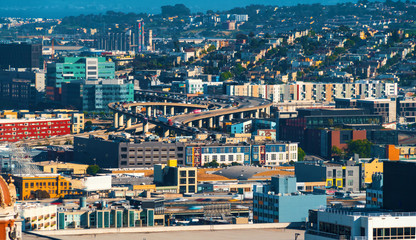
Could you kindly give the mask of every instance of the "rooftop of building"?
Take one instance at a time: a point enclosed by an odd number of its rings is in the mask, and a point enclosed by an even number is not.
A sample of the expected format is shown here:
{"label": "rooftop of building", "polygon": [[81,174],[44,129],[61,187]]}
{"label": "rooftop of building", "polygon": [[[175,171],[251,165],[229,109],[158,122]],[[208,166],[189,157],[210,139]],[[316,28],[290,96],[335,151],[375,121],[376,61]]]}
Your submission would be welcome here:
{"label": "rooftop of building", "polygon": [[269,179],[273,176],[282,175],[294,175],[293,167],[283,167],[275,169],[265,167],[243,166],[230,166],[232,167],[223,168],[212,173],[232,180],[246,180],[259,179],[257,180],[264,179]]}
{"label": "rooftop of building", "polygon": [[369,115],[366,111],[366,110],[359,108],[304,108],[302,109],[298,109],[298,116],[301,117],[307,117],[324,116],[328,116],[326,117],[333,116],[348,116],[365,115]]}
{"label": "rooftop of building", "polygon": [[48,161],[42,161],[40,162],[35,162],[34,164],[41,166],[56,165],[74,166],[84,167],[88,167],[90,165],[85,164],[73,163],[64,162]]}
{"label": "rooftop of building", "polygon": [[387,210],[372,208],[327,208],[325,209],[320,209],[317,211],[322,212],[333,213],[335,214],[351,216],[372,217],[402,217],[409,216],[416,217],[416,212],[396,212]]}

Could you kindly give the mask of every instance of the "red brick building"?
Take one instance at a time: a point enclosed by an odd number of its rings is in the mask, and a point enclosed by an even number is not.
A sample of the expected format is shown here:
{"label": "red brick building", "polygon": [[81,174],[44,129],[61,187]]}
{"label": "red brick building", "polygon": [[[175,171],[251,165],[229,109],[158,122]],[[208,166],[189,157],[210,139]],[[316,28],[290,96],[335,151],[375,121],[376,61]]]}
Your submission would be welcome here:
{"label": "red brick building", "polygon": [[69,118],[62,118],[60,119],[0,119],[0,142],[4,141],[13,142],[25,139],[36,139],[49,138],[47,137],[66,135],[71,133],[71,124]]}

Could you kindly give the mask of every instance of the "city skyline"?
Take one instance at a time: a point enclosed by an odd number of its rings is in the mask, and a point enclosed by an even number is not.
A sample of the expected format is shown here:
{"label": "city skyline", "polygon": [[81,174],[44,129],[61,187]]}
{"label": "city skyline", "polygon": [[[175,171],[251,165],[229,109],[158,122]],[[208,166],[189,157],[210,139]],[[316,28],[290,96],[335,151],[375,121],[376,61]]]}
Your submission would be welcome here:
{"label": "city skyline", "polygon": [[207,2],[199,0],[194,1],[188,0],[178,1],[174,1],[163,0],[156,3],[154,1],[146,0],[141,1],[125,0],[115,2],[110,0],[96,1],[97,0],[86,2],[79,0],[70,1],[60,0],[56,1],[48,0],[36,1],[18,0],[16,1],[5,1],[6,4],[0,4],[0,14],[4,17],[28,17],[35,18],[39,17],[48,18],[60,18],[68,16],[76,16],[82,14],[94,14],[105,13],[106,11],[143,13],[154,14],[160,14],[162,6],[168,5],[183,4],[190,9],[192,13],[202,12],[204,13],[209,10],[218,11],[223,11],[238,7],[243,7],[251,5],[293,6],[299,4],[310,4],[319,3],[325,5],[329,5],[348,2],[357,2],[346,0],[327,0],[323,1],[315,0],[310,1],[302,0],[293,1],[285,0],[243,0],[238,2],[229,0],[225,1],[216,0]]}

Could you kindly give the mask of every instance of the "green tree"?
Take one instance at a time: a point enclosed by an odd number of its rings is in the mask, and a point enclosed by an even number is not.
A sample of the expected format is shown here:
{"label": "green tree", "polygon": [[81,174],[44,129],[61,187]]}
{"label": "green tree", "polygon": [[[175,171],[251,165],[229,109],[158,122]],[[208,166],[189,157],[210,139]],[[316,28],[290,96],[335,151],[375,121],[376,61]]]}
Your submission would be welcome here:
{"label": "green tree", "polygon": [[351,157],[355,155],[353,154],[359,154],[360,157],[365,158],[369,158],[371,155],[371,147],[372,143],[366,139],[362,140],[352,140],[348,142],[348,146],[347,151],[348,156]]}
{"label": "green tree", "polygon": [[298,147],[298,161],[303,161],[306,155],[306,154],[303,150],[302,148]]}
{"label": "green tree", "polygon": [[224,72],[220,74],[220,80],[223,81],[224,81],[232,77],[233,76],[231,72],[227,71],[228,72]]}
{"label": "green tree", "polygon": [[210,45],[207,50],[209,52],[216,50],[216,47],[214,45]]}
{"label": "green tree", "polygon": [[343,157],[344,155],[344,151],[336,146],[334,146],[331,148],[331,152],[333,156]]}
{"label": "green tree", "polygon": [[87,131],[91,131],[92,129],[92,121],[88,120],[90,121],[85,122],[84,130]]}
{"label": "green tree", "polygon": [[97,165],[89,165],[86,171],[87,173],[87,174],[91,175],[95,175],[100,171],[100,167]]}
{"label": "green tree", "polygon": [[351,30],[348,26],[342,25],[339,27],[339,31],[344,32],[349,32]]}
{"label": "green tree", "polygon": [[217,161],[215,160],[212,161],[208,163],[205,163],[204,166],[207,167],[217,168],[219,165]]}

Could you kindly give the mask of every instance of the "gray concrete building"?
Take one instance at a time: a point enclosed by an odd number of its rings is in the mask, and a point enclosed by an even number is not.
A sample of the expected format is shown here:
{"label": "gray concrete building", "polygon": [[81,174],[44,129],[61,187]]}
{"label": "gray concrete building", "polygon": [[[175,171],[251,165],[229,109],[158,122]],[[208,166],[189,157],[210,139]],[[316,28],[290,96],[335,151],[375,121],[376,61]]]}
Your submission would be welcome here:
{"label": "gray concrete building", "polygon": [[96,164],[103,168],[127,168],[148,167],[152,167],[156,164],[166,164],[168,159],[177,159],[180,166],[184,163],[185,148],[185,144],[180,142],[174,142],[170,143],[154,141],[144,142],[133,142],[119,141],[121,139],[107,140],[90,136],[92,137],[74,137],[74,161],[79,163],[88,164]]}
{"label": "gray concrete building", "polygon": [[319,161],[304,161],[295,163],[295,175],[298,182],[326,182],[326,186],[353,192],[358,192],[360,189],[360,167],[353,164],[356,162],[347,162],[346,164],[342,164]]}

